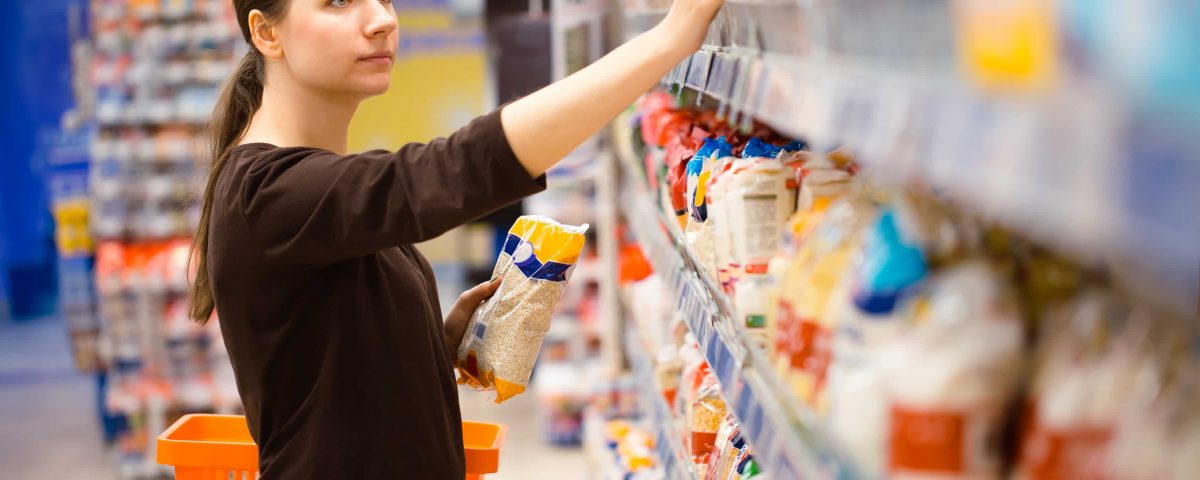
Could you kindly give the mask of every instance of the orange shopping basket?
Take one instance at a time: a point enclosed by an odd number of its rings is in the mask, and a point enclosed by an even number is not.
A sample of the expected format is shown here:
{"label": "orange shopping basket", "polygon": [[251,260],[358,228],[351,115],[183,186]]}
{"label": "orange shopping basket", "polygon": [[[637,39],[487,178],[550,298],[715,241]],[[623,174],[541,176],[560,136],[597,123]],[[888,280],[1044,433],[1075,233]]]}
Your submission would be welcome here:
{"label": "orange shopping basket", "polygon": [[[255,480],[258,472],[258,452],[243,416],[195,414],[182,417],[157,438],[157,463],[175,467],[176,480],[205,480],[220,479]],[[463,421],[464,448],[466,456],[466,480],[481,480],[485,474],[498,472],[499,452],[507,428],[500,424]]]}

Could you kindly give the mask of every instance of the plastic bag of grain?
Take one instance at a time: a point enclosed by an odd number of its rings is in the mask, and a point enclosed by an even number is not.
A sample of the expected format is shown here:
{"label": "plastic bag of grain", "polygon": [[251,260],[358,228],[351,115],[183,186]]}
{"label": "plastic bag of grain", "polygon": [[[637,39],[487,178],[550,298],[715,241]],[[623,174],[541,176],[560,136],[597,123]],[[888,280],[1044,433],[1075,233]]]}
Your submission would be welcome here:
{"label": "plastic bag of grain", "polygon": [[542,216],[522,216],[511,228],[494,270],[493,278],[503,276],[504,280],[496,293],[475,311],[457,352],[456,365],[459,372],[459,383],[469,385],[479,390],[496,391],[496,402],[500,403],[524,391],[545,335],[549,329],[551,317],[583,248],[588,225],[568,226]]}

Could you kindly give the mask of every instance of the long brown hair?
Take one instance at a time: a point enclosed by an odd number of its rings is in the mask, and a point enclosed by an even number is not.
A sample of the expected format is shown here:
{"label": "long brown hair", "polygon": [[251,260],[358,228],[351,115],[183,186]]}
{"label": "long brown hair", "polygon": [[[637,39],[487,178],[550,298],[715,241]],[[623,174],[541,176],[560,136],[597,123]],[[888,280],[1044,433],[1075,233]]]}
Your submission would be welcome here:
{"label": "long brown hair", "polygon": [[191,318],[202,324],[210,318],[215,308],[208,263],[209,227],[214,200],[215,185],[228,160],[230,150],[241,140],[253,116],[261,105],[265,72],[263,57],[255,48],[247,19],[252,10],[260,10],[268,21],[282,20],[290,0],[231,0],[241,32],[250,49],[240,62],[235,72],[223,85],[206,132],[211,165],[204,193],[200,220],[189,256],[189,266],[195,260],[195,277],[191,286],[189,310]]}

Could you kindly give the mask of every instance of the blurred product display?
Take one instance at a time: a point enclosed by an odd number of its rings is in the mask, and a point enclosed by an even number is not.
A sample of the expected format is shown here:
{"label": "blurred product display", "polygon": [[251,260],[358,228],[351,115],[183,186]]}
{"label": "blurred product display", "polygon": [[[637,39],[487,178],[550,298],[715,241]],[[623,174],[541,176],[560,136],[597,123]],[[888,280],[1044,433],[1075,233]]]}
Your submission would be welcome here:
{"label": "blurred product display", "polygon": [[[188,256],[207,164],[200,135],[215,103],[219,86],[233,71],[238,50],[246,48],[237,29],[230,2],[222,0],[163,1],[90,0],[88,7],[90,41],[75,50],[77,73],[87,79],[93,125],[89,130],[86,182],[81,187],[87,201],[56,203],[60,255],[94,250],[94,307],[97,320],[94,363],[106,376],[103,414],[117,419],[115,450],[117,473],[123,478],[158,478],[171,472],[154,461],[154,437],[186,413],[237,413],[242,409],[216,318],[200,327],[187,316]],[[77,222],[85,226],[83,230],[72,228]]]}
{"label": "blurred product display", "polygon": [[[620,294],[628,325],[625,350],[639,390],[643,426],[655,440],[654,478],[1076,478],[1190,478],[1196,469],[1185,449],[1195,449],[1200,411],[1193,387],[1200,335],[1200,222],[1185,206],[1199,203],[1200,146],[1173,124],[1200,120],[1200,70],[1173,50],[1191,42],[1164,31],[1138,37],[1122,14],[1172,23],[1195,13],[1178,2],[1156,0],[1131,9],[1066,1],[904,2],[886,6],[863,2],[761,3],[732,0],[715,20],[703,49],[684,62],[613,126],[620,228]],[[634,35],[661,19],[667,5],[624,2],[625,32]],[[1157,64],[1164,76],[1129,74],[1134,65]],[[751,470],[735,461],[743,454],[754,460]]]}

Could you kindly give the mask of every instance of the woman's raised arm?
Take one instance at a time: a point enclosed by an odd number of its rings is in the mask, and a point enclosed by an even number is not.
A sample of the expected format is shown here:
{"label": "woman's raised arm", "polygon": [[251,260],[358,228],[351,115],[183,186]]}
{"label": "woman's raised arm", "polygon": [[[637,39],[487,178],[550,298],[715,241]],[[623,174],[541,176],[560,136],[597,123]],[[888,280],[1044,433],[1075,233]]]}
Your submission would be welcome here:
{"label": "woman's raised arm", "polygon": [[711,22],[725,0],[675,0],[668,14],[659,25],[628,42],[581,71],[510,104],[502,110],[502,121],[506,137],[520,162],[533,177],[542,174],[602,128],[657,82],[669,71],[700,46]]}

